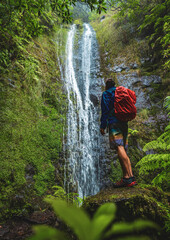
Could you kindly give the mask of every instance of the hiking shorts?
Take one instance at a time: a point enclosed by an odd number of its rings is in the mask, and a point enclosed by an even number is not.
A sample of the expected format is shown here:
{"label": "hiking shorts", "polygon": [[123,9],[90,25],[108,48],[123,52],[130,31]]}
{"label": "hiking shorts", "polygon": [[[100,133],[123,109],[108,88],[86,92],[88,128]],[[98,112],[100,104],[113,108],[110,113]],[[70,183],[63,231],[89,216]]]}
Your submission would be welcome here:
{"label": "hiking shorts", "polygon": [[109,138],[110,148],[113,149],[117,149],[118,146],[124,146],[124,147],[127,152],[128,144],[128,122],[117,122],[119,123],[115,123],[109,124]]}

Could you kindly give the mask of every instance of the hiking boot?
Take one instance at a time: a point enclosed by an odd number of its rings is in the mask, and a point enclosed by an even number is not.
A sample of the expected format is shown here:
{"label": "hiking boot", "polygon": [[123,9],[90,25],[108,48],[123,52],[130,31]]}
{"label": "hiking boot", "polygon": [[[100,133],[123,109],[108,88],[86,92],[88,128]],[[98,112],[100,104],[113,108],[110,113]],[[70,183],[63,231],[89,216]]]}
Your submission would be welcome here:
{"label": "hiking boot", "polygon": [[115,189],[116,188],[127,187],[132,187],[136,185],[137,185],[137,183],[134,176],[133,177],[127,178],[123,178],[119,181],[117,182],[113,185]]}

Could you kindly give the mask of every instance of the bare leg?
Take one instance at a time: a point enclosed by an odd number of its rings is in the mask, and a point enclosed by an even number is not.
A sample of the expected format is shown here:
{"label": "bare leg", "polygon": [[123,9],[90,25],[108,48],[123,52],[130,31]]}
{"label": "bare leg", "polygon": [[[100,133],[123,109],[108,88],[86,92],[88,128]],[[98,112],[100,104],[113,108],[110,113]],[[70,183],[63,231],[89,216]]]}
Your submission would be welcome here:
{"label": "bare leg", "polygon": [[119,156],[118,155],[119,160],[122,170],[123,173],[123,177],[126,176],[127,170],[126,172],[126,168],[124,168],[124,165],[123,165],[121,160]]}
{"label": "bare leg", "polygon": [[126,178],[132,177],[133,175],[132,171],[131,164],[129,157],[127,155],[125,150],[123,146],[118,146],[117,150],[119,159],[122,169],[123,173],[123,177]]}

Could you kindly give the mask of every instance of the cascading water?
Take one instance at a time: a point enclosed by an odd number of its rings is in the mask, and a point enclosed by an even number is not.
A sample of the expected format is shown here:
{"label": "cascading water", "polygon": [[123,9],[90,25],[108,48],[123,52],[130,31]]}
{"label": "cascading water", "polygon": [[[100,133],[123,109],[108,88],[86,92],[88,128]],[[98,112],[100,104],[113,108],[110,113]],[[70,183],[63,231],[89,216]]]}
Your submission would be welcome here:
{"label": "cascading water", "polygon": [[[66,88],[68,96],[68,104],[67,125],[68,129],[67,136],[67,168],[71,173],[71,178],[69,175],[67,182],[67,191],[69,191],[70,184],[78,192],[80,197],[96,194],[99,190],[100,180],[100,171],[99,167],[100,147],[99,120],[98,107],[95,106],[94,98],[98,101],[97,93],[101,93],[100,87],[101,83],[96,74],[99,70],[99,64],[98,45],[97,45],[95,33],[89,24],[84,24],[83,33],[82,37],[75,25],[72,26],[68,34],[68,38],[66,48],[66,55],[65,78]],[[76,42],[77,38],[81,38]]]}

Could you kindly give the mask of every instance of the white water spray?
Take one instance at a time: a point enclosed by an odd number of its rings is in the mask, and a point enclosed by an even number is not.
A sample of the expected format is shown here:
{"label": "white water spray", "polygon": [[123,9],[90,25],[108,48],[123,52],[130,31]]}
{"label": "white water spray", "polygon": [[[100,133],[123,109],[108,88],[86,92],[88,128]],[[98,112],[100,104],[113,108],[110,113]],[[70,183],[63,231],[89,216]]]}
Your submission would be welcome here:
{"label": "white water spray", "polygon": [[95,39],[95,33],[88,24],[84,24],[84,32],[78,47],[80,48],[78,55],[79,61],[78,71],[74,59],[76,54],[74,54],[74,48],[76,32],[76,25],[72,26],[68,34],[68,38],[66,48],[66,57],[65,80],[68,97],[68,105],[67,124],[68,128],[67,137],[67,146],[68,168],[71,174],[67,182],[67,191],[69,191],[69,185],[72,184],[72,186],[78,192],[80,197],[96,194],[99,190],[99,165],[100,147],[98,135],[99,135],[98,113],[94,105],[90,99],[90,90],[91,82],[98,79],[91,79],[92,69],[91,70],[92,61],[96,61],[92,55],[92,43]]}

